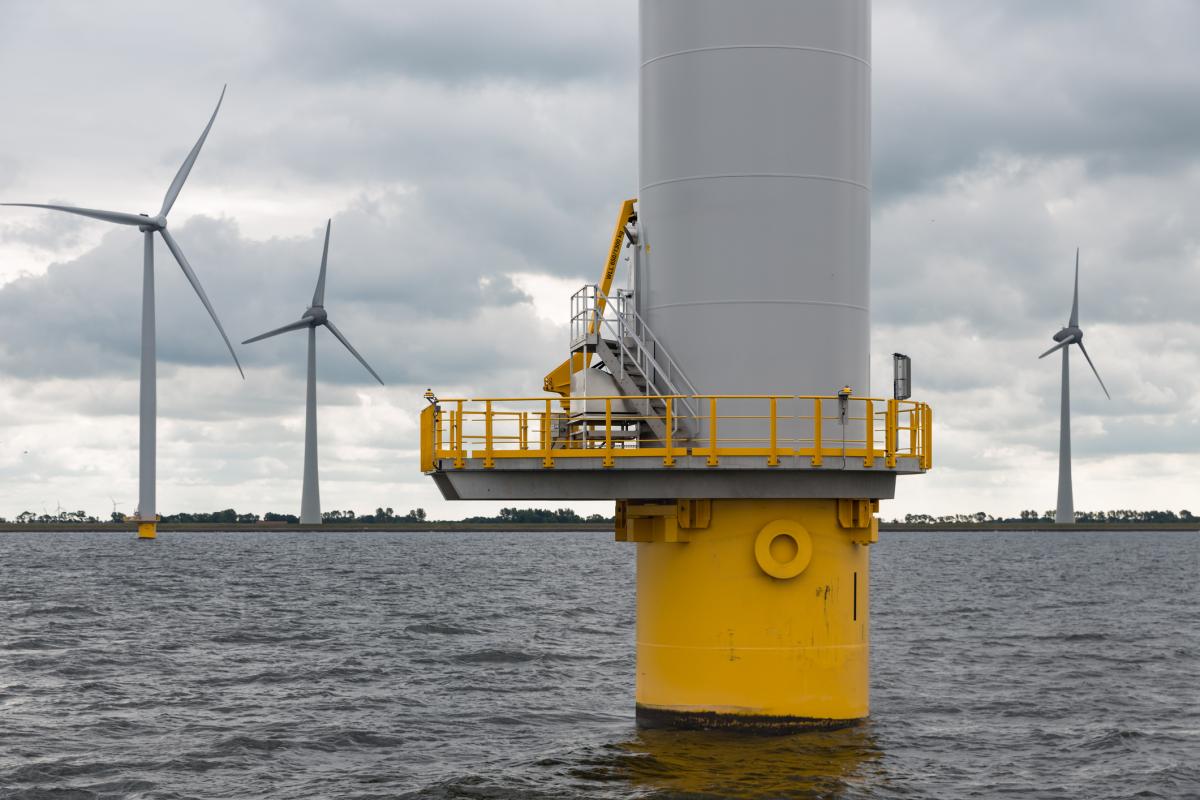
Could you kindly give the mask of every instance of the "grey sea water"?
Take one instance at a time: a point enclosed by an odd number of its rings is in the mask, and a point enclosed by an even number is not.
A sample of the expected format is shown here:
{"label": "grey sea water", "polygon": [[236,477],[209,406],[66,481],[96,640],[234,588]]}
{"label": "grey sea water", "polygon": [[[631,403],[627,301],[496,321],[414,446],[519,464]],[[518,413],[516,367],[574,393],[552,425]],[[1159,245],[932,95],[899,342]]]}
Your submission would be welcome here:
{"label": "grey sea water", "polygon": [[130,534],[0,534],[0,798],[519,798],[581,797],[1107,798],[1200,797],[1200,535],[1183,533],[1027,534],[886,534],[873,549],[872,720],[854,730],[773,738],[638,730],[633,720],[634,548],[600,534],[165,534],[155,543],[133,541]]}

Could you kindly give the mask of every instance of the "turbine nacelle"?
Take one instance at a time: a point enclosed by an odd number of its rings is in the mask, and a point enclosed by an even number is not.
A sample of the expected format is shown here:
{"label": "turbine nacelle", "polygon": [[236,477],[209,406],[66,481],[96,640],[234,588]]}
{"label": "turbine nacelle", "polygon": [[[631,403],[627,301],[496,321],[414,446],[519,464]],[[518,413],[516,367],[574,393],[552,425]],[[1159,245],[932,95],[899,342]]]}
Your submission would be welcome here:
{"label": "turbine nacelle", "polygon": [[1083,332],[1078,326],[1069,326],[1063,328],[1052,337],[1055,342],[1063,342],[1069,339],[1074,342],[1081,342],[1083,338]]}
{"label": "turbine nacelle", "polygon": [[162,214],[151,217],[145,214],[139,214],[145,221],[138,225],[138,230],[143,233],[155,232],[164,230],[167,226],[167,218]]}

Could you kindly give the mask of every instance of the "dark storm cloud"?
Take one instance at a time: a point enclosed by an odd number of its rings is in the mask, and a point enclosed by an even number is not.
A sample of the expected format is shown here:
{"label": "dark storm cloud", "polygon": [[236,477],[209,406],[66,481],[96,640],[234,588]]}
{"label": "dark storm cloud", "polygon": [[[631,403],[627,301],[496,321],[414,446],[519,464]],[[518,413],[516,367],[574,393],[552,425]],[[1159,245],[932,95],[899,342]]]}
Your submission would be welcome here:
{"label": "dark storm cloud", "polygon": [[[448,213],[471,214],[471,225],[488,224],[500,214],[534,214],[553,250],[545,269],[568,272],[580,264],[581,214],[600,213],[633,192],[635,184],[633,84],[636,68],[633,6],[577,5],[565,16],[557,3],[473,3],[444,4],[217,3],[160,13],[157,6],[130,2],[101,17],[82,9],[19,6],[6,20],[12,45],[0,55],[0,74],[16,75],[28,57],[45,64],[33,81],[14,82],[8,94],[21,122],[0,133],[5,150],[36,153],[42,177],[28,186],[37,201],[64,191],[93,206],[123,200],[112,186],[152,183],[126,203],[152,210],[225,81],[230,93],[198,169],[207,185],[226,192],[301,193],[318,196],[332,186],[420,185]],[[68,85],[86,97],[87,104],[63,95],[61,104],[45,102]],[[121,80],[134,79],[143,90],[136,96],[121,87]],[[89,71],[61,66],[78,62],[91,63]]]}
{"label": "dark storm cloud", "polygon": [[622,79],[635,49],[631,7],[625,4],[576,5],[570,9],[570,24],[564,24],[563,4],[554,2],[524,2],[519,6],[498,2],[445,2],[403,5],[392,3],[310,2],[284,4],[275,8],[277,24],[271,26],[272,63],[276,69],[292,71],[307,81],[326,82],[370,81],[399,76],[452,84],[512,79],[546,85],[602,77]]}
{"label": "dark storm cloud", "polygon": [[[483,379],[495,365],[521,363],[523,352],[513,351],[504,331],[488,331],[480,322],[489,310],[529,302],[502,270],[519,268],[524,263],[484,237],[474,240],[442,234],[411,195],[392,205],[382,220],[375,205],[367,202],[336,217],[332,228],[326,306],[341,330],[386,379],[399,383],[447,379],[469,371]],[[18,278],[0,289],[0,370],[16,376],[77,377],[135,373],[140,344],[141,243],[137,235],[123,228],[106,234],[100,246],[78,259],[52,266],[43,276]],[[305,239],[247,240],[232,221],[201,218],[192,219],[175,232],[247,369],[278,362],[303,375],[303,336],[295,333],[243,347],[238,341],[296,320],[311,301],[320,261],[322,229]],[[155,246],[159,364],[227,366],[232,375],[234,368],[216,330],[165,247]],[[324,376],[337,381],[366,384],[372,379],[329,337],[322,338]],[[436,253],[413,252],[408,244],[425,235],[444,241]]]}
{"label": "dark storm cloud", "polygon": [[1158,173],[1195,161],[1195,144],[1200,128],[1200,71],[1195,70],[1195,34],[1200,28],[1200,5],[1179,0],[1139,3],[1105,1],[970,3],[942,2],[878,3],[875,27],[875,201],[884,205],[977,165],[999,153],[1051,158],[1080,157],[1096,175],[1127,172]]}
{"label": "dark storm cloud", "polygon": [[995,339],[1011,339],[1033,333],[1048,336],[1066,323],[1071,308],[1075,249],[1080,248],[1080,313],[1085,329],[1098,324],[1147,324],[1195,319],[1194,298],[1200,294],[1200,228],[1191,222],[1200,217],[1200,165],[1184,170],[1169,180],[1152,175],[1091,177],[1076,163],[1016,160],[996,161],[957,177],[940,191],[913,195],[877,211],[874,229],[873,307],[880,322],[917,324],[933,320],[956,320],[965,333]]}
{"label": "dark storm cloud", "polygon": [[[230,7],[243,24],[234,40],[248,38],[247,28],[262,34],[258,50],[228,55],[234,72],[257,58],[272,70],[236,75],[216,126],[175,212],[177,218],[193,209],[196,192],[224,191],[286,203],[289,196],[317,196],[333,187],[361,187],[365,193],[334,219],[329,278],[330,310],[346,334],[389,381],[423,383],[470,374],[476,382],[524,360],[503,338],[480,326],[488,311],[528,301],[507,276],[515,272],[590,276],[598,272],[611,213],[636,182],[631,107],[613,116],[634,75],[633,36],[611,37],[599,22],[631,22],[630,13],[592,7],[593,25],[565,18],[550,6],[477,4],[446,7],[303,4]],[[138,350],[140,243],[128,231],[111,231],[96,250],[0,288],[1,369],[24,376],[131,374]],[[248,368],[280,363],[291,373],[303,373],[302,337],[286,337],[242,347],[235,342],[297,318],[310,299],[320,255],[319,219],[313,219],[311,239],[245,237],[230,219],[183,218],[173,227]],[[101,132],[116,135],[117,153],[97,163],[126,162],[138,185],[136,208],[152,208],[214,98],[201,103],[161,102],[170,126],[148,123],[143,109],[114,107]],[[158,249],[160,364],[230,366],[217,335],[163,246]],[[43,247],[69,245],[82,224],[94,234],[104,226],[46,212],[6,229],[9,241],[27,240],[41,230]],[[322,374],[354,384],[371,380],[332,340],[322,345]],[[185,9],[179,48],[185,53],[216,24]],[[112,152],[106,141],[96,138],[69,145],[74,158]],[[26,8],[17,20],[32,32],[51,27],[44,14]],[[101,186],[86,190],[80,204],[125,207],[97,196],[115,191]],[[56,26],[61,34],[81,31],[69,15]],[[118,41],[131,34],[105,22],[105,34]],[[458,66],[447,74],[435,70],[440,58]],[[156,154],[149,165],[136,148],[148,146]],[[455,33],[464,17],[476,26]],[[60,179],[78,181],[90,168]],[[571,51],[571,69],[559,68]]]}

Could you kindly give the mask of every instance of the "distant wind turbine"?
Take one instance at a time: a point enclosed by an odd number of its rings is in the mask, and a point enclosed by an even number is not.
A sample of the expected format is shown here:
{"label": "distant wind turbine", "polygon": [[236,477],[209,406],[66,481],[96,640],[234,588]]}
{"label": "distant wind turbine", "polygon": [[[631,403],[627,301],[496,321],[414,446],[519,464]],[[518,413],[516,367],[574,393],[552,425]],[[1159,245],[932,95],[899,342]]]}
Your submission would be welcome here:
{"label": "distant wind turbine", "polygon": [[60,211],[118,224],[136,227],[143,233],[144,249],[142,313],[140,393],[139,486],[139,503],[135,518],[139,523],[139,538],[155,539],[157,518],[155,493],[156,451],[156,340],[154,274],[154,233],[159,233],[214,322],[243,378],[244,374],[227,336],[199,280],[176,241],[167,228],[167,215],[175,202],[199,154],[219,110],[225,91],[223,87],[217,106],[195,145],[188,154],[167,191],[160,210],[156,216],[118,212],[68,206],[25,203],[4,203],[0,205],[40,208]]}
{"label": "distant wind turbine", "polygon": [[300,523],[319,525],[322,521],[319,492],[316,392],[316,331],[318,327],[325,326],[366,369],[381,385],[385,383],[331,321],[324,307],[325,288],[331,224],[331,219],[326,226],[323,252],[318,280],[310,306],[297,321],[246,340],[242,344],[248,344],[295,330],[308,329],[306,417],[304,463]]}
{"label": "distant wind turbine", "polygon": [[1074,515],[1071,464],[1070,400],[1069,385],[1069,345],[1077,344],[1099,382],[1107,397],[1111,398],[1083,343],[1083,332],[1079,326],[1079,251],[1077,247],[1073,303],[1068,324],[1052,337],[1058,343],[1038,357],[1043,358],[1057,350],[1062,350],[1061,407],[1058,498],[1055,521],[1059,524],[1074,524]]}

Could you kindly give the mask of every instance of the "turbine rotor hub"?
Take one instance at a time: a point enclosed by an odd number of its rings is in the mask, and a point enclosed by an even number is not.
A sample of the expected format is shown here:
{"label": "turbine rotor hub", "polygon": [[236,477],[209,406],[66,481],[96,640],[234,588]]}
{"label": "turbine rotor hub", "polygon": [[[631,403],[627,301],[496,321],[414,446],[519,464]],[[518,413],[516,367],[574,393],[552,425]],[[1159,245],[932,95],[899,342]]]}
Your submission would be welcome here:
{"label": "turbine rotor hub", "polygon": [[1061,342],[1072,338],[1074,342],[1081,342],[1083,337],[1083,332],[1078,326],[1069,326],[1063,328],[1052,337],[1055,342]]}
{"label": "turbine rotor hub", "polygon": [[321,324],[325,322],[328,315],[324,308],[320,306],[313,306],[308,308],[302,316],[302,318],[310,319],[314,324]]}
{"label": "turbine rotor hub", "polygon": [[138,226],[138,230],[144,233],[158,231],[165,229],[167,225],[167,220],[165,216],[161,215],[151,216],[144,214],[139,214],[147,220],[144,224]]}

